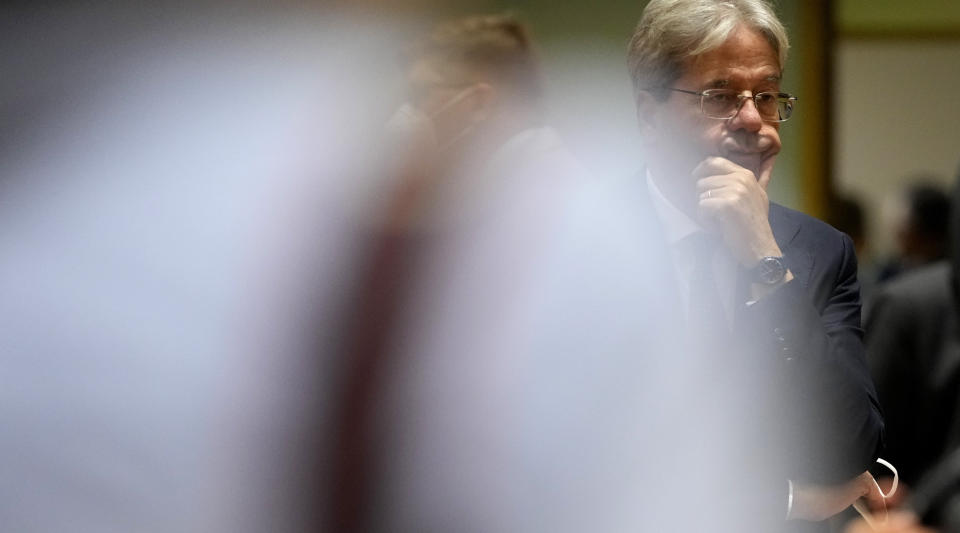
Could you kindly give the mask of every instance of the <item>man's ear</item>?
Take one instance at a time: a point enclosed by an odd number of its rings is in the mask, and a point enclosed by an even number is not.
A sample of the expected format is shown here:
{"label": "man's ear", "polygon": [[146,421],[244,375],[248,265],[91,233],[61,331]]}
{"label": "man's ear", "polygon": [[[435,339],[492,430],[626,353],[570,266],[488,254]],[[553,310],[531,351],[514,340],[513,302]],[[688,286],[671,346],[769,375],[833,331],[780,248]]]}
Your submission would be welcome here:
{"label": "man's ear", "polygon": [[649,91],[642,90],[637,92],[635,100],[636,106],[636,115],[641,138],[647,143],[651,142],[655,137],[660,125],[660,114],[662,103],[655,98]]}

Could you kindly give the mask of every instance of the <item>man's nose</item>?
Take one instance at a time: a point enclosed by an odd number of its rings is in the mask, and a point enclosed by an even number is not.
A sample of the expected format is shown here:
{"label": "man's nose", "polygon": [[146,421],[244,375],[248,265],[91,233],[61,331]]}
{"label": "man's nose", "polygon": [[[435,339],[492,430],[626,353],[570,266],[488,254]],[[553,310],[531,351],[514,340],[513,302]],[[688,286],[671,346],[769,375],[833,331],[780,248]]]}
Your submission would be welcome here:
{"label": "man's nose", "polygon": [[763,121],[752,95],[751,96],[741,95],[740,102],[737,112],[733,117],[729,119],[729,127],[734,130],[759,131],[762,126]]}

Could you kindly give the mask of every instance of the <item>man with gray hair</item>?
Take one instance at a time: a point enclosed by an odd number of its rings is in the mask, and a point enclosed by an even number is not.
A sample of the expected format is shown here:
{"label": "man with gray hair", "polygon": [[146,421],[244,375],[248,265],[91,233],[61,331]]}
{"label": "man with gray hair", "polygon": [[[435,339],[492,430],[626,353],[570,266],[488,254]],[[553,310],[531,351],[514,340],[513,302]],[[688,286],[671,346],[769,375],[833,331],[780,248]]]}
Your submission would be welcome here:
{"label": "man with gray hair", "polygon": [[762,513],[812,521],[827,519],[865,496],[874,504],[883,501],[867,469],[877,458],[883,423],[864,358],[855,254],[849,237],[820,221],[770,202],[766,192],[781,145],[778,127],[792,115],[798,99],[780,88],[788,46],[787,33],[768,3],[762,0],[650,0],[630,42],[629,59],[646,162],[644,194],[665,236],[689,336],[689,356],[723,367],[718,380],[738,398],[736,418],[747,422],[750,444],[738,452],[759,482]]}

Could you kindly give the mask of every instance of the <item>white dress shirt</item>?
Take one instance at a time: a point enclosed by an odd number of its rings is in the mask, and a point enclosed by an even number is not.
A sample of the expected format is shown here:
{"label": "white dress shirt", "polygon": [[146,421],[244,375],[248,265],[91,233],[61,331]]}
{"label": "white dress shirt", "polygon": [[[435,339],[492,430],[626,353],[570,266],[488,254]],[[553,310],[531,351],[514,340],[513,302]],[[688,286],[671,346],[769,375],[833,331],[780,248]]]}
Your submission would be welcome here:
{"label": "white dress shirt", "polygon": [[[705,231],[703,227],[669,201],[658,188],[649,171],[647,171],[646,182],[650,197],[670,248],[672,261],[677,275],[677,282],[683,302],[683,306],[689,317],[690,284],[694,266],[694,258],[690,249],[682,245],[684,239],[696,233]],[[737,262],[725,246],[719,246],[713,257],[713,273],[728,325],[732,325],[734,314],[737,274]]]}

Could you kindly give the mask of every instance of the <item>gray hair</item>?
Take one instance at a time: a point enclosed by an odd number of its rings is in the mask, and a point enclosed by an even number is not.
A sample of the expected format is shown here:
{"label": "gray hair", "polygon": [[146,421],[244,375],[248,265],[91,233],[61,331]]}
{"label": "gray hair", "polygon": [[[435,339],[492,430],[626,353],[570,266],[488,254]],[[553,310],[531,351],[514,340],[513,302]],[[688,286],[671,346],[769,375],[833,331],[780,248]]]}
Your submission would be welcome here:
{"label": "gray hair", "polygon": [[786,30],[766,0],[651,0],[646,7],[630,41],[628,58],[635,96],[642,91],[650,91],[659,99],[666,99],[666,88],[681,76],[683,63],[687,60],[721,46],[735,29],[742,24],[760,33],[768,40],[778,57],[781,72],[785,65],[789,45]]}

